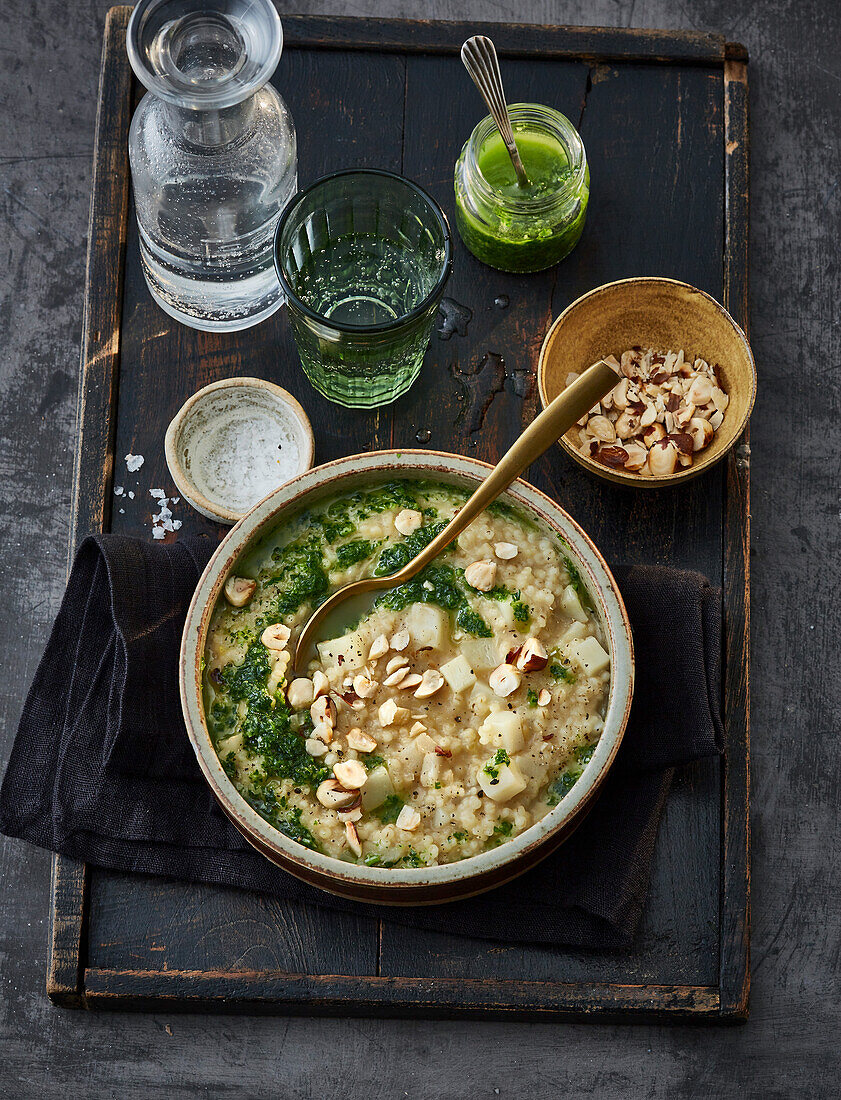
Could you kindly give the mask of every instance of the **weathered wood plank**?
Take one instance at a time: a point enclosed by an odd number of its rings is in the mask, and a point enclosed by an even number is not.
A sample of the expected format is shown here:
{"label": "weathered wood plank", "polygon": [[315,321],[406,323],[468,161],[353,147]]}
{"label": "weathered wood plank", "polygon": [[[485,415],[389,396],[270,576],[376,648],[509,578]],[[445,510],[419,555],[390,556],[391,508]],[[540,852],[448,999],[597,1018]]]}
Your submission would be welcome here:
{"label": "weathered wood plank", "polygon": [[[728,739],[724,776],[723,815],[723,849],[720,981],[722,1014],[747,1017],[750,986],[750,523],[750,428],[728,458],[725,564],[724,574],[726,675],[724,712]],[[724,82],[727,194],[725,253],[725,305],[741,326],[749,332],[748,270],[749,218],[748,79],[744,62],[730,59],[725,63]]]}
{"label": "weathered wood plank", "polygon": [[723,62],[727,45],[720,35],[689,31],[593,27],[543,26],[520,23],[497,23],[387,19],[362,19],[354,17],[284,15],[284,29],[288,44],[316,49],[372,49],[402,53],[447,54],[457,53],[466,38],[477,33],[492,36],[500,56],[595,61],[651,61],[669,64]]}
{"label": "weathered wood plank", "polygon": [[703,986],[640,986],[616,984],[569,985],[560,983],[518,982],[489,982],[484,980],[368,977],[359,980],[342,975],[311,976],[298,974],[198,972],[122,971],[89,969],[85,976],[87,1006],[94,1009],[164,1008],[185,1010],[262,1011],[287,1013],[316,1011],[337,1015],[377,1013],[389,1015],[547,1019],[570,1018],[609,1022],[618,1017],[648,1018],[667,1008],[675,1018],[685,1017],[700,1020],[717,1015],[719,1000],[717,989]]}
{"label": "weathered wood plank", "polygon": [[[100,72],[89,227],[78,400],[78,436],[74,470],[73,506],[68,544],[68,568],[77,547],[88,534],[105,529],[108,523],[119,361],[122,287],[124,271],[128,202],[127,153],[126,138],[130,116],[130,74],[124,43],[129,8],[114,8],[106,16]],[[80,963],[86,908],[87,873],[83,864],[55,854],[52,861],[51,920],[47,981],[47,993],[56,1003],[73,1004],[79,993]]]}

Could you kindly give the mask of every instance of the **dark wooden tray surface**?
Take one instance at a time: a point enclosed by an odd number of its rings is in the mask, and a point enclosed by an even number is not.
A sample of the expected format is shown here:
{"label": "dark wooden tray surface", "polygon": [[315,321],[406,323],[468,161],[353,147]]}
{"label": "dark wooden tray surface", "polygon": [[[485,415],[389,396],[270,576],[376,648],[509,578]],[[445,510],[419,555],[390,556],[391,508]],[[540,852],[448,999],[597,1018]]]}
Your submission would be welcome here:
{"label": "dark wooden tray surface", "polygon": [[[314,422],[317,461],[380,447],[415,446],[418,431],[431,431],[429,446],[495,460],[536,412],[534,370],[542,338],[552,318],[577,295],[605,281],[635,274],[662,274],[687,280],[720,298],[743,325],[747,323],[747,83],[745,50],[715,36],[678,32],[285,17],[286,46],[276,79],[299,129],[301,182],[338,167],[363,164],[399,170],[429,188],[452,216],[452,163],[482,110],[457,58],[464,37],[486,29],[498,44],[510,98],[555,104],[580,126],[592,167],[591,221],[576,252],[555,270],[524,278],[500,274],[477,263],[457,241],[449,294],[475,314],[465,336],[433,337],[419,383],[395,405],[372,413],[345,412],[317,397],[302,376],[283,311],[256,329],[222,336],[180,327],[152,303],[141,278],[127,164],[127,127],[139,93],[126,60],[124,39],[129,7],[109,12],[103,49],[82,354],[79,430],[71,551],[91,531],[113,530],[149,538],[150,486],[171,487],[161,447],[166,424],[188,394],[221,376],[252,374],[276,380],[300,398]],[[725,588],[727,759],[692,766],[677,777],[661,827],[647,908],[632,951],[612,954],[489,943],[314,908],[304,911],[256,894],[104,871],[55,857],[48,993],[57,1004],[102,1008],[158,1006],[249,1011],[551,1017],[740,1019],[747,1013],[749,972],[748,699],[748,581],[749,467],[738,451],[712,472],[678,490],[634,493],[591,478],[556,448],[533,466],[529,480],[560,501],[593,537],[609,561],[660,562],[700,569]],[[221,530],[181,505],[184,532]],[[137,487],[137,499],[114,504],[115,454],[119,482]],[[140,474],[127,478],[121,459],[129,450],[147,458]],[[507,310],[494,306],[499,294],[510,298]]]}

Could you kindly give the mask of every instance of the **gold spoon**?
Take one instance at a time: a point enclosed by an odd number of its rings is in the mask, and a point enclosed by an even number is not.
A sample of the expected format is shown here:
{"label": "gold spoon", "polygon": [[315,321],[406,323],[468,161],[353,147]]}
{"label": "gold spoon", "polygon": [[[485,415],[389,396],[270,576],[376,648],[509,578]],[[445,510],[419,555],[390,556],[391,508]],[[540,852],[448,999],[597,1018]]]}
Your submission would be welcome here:
{"label": "gold spoon", "polygon": [[394,588],[412,579],[434,559],[532,463],[563,435],[611,389],[616,385],[619,376],[605,361],[598,361],[559,394],[522,434],[442,531],[414,558],[391,576],[366,578],[351,583],[336,591],[314,611],[299,635],[291,663],[292,670],[297,669],[301,658],[305,659],[313,646],[316,633],[327,616],[341,604],[353,597]]}

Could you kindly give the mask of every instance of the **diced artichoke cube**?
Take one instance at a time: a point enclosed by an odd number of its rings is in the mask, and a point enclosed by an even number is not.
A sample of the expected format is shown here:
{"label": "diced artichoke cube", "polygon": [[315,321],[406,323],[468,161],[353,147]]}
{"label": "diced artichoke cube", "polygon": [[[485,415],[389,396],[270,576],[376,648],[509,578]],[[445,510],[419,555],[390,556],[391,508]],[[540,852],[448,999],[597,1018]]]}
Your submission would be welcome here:
{"label": "diced artichoke cube", "polygon": [[339,665],[343,670],[354,670],[362,667],[365,663],[367,652],[365,643],[359,632],[355,631],[341,637],[318,643],[317,647],[322,665]]}
{"label": "diced artichoke cube", "polygon": [[455,693],[459,693],[473,686],[477,680],[465,656],[460,654],[440,667],[440,671],[451,688]]}
{"label": "diced artichoke cube", "polygon": [[587,623],[587,615],[581,604],[577,593],[575,589],[572,585],[568,585],[563,592],[561,600],[561,608],[566,615],[574,620],[583,623]]}
{"label": "diced artichoke cube", "polygon": [[412,645],[416,648],[428,646],[435,648],[441,648],[445,645],[448,635],[448,619],[443,609],[431,604],[415,603],[409,608],[406,618],[406,627],[410,634]]}
{"label": "diced artichoke cube", "polygon": [[477,781],[486,796],[499,803],[507,802],[525,789],[527,782],[516,762],[512,760],[509,764],[500,764],[493,769],[496,773],[496,777],[492,776],[483,766],[477,771]]}
{"label": "diced artichoke cube", "polygon": [[568,649],[568,653],[571,659],[579,664],[588,675],[597,674],[610,666],[610,657],[595,637],[590,636],[574,643]]}
{"label": "diced artichoke cube", "polygon": [[479,730],[480,743],[489,744],[496,748],[503,748],[510,754],[518,752],[523,748],[525,743],[522,726],[522,721],[519,715],[511,711],[503,710],[491,714],[486,717]]}

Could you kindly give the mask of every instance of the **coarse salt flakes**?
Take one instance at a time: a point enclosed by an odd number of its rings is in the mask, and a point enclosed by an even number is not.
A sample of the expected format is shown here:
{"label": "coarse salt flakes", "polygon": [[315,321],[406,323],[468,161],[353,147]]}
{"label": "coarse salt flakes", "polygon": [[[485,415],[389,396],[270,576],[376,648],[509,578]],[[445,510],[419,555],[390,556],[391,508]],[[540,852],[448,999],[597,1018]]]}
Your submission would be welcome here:
{"label": "coarse salt flakes", "polygon": [[124,494],[124,486],[115,486],[114,491],[114,495],[119,497]]}
{"label": "coarse salt flakes", "polygon": [[134,499],[135,495],[134,491],[129,490],[128,494],[128,498],[130,499]]}
{"label": "coarse salt flakes", "polygon": [[159,488],[149,488],[149,495],[155,499],[166,499],[164,490]]}
{"label": "coarse salt flakes", "polygon": [[143,455],[134,455],[130,453],[125,456],[126,466],[128,471],[132,473],[137,471],[141,468],[145,460]]}
{"label": "coarse salt flakes", "polygon": [[153,527],[152,534],[154,539],[159,540],[164,539],[165,535],[165,530],[161,527]]}

